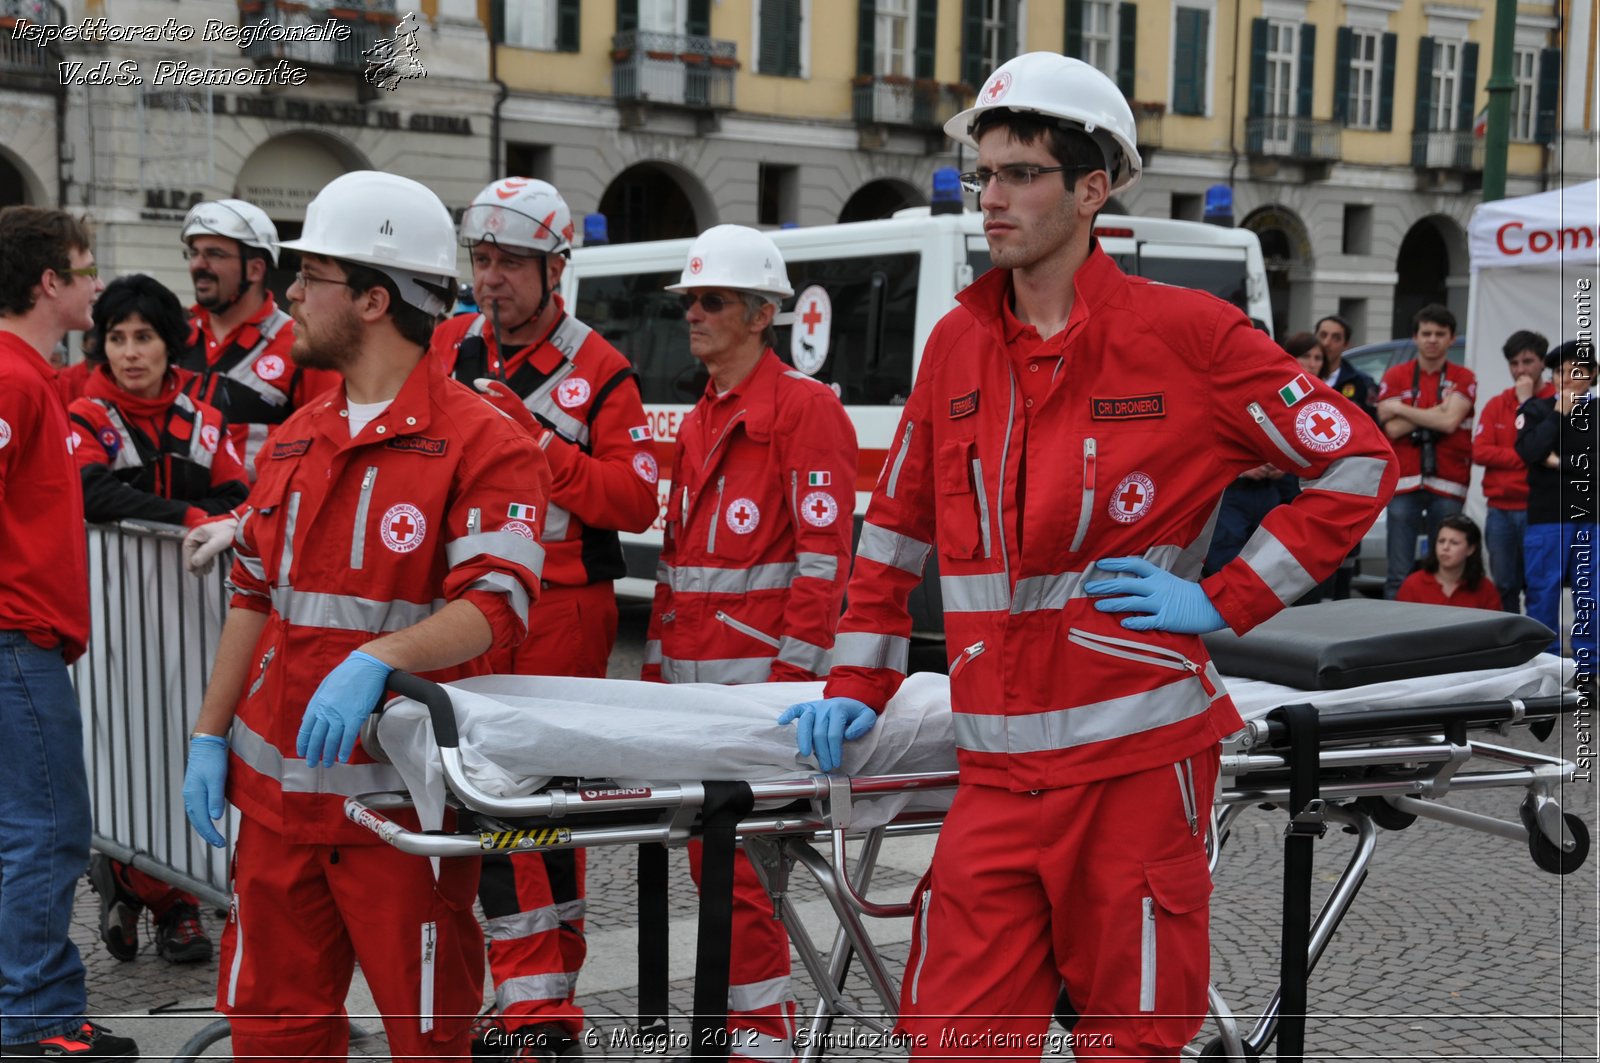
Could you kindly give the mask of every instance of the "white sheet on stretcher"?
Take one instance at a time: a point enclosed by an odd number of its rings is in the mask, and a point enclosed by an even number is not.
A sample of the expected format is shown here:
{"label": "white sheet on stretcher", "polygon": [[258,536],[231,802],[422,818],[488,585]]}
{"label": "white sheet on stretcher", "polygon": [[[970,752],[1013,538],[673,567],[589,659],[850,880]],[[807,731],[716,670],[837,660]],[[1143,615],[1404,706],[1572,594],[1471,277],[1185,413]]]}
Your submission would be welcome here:
{"label": "white sheet on stretcher", "polygon": [[[762,781],[816,773],[816,760],[797,755],[794,726],[774,722],[789,704],[821,697],[822,683],[775,683],[734,686],[706,684],[661,685],[634,681],[552,677],[486,676],[448,684],[456,715],[465,774],[476,787],[498,797],[530,796],[555,776],[616,780],[620,785],[655,785],[677,781],[726,780]],[[1235,677],[1224,678],[1241,716],[1250,721],[1281,705],[1310,700],[1321,707],[1413,707],[1554,694],[1560,690],[1570,663],[1547,654],[1521,666],[1315,692]],[[844,745],[844,771],[851,776],[943,771],[956,769],[947,677],[933,672],[910,675],[868,736]],[[439,755],[425,706],[401,698],[388,706],[378,724],[379,744],[405,780],[426,830],[441,823],[445,789]],[[860,828],[887,822],[908,806],[908,794],[875,799],[870,811],[858,801],[852,823]],[[931,798],[937,808],[941,795],[924,794],[917,804]]]}

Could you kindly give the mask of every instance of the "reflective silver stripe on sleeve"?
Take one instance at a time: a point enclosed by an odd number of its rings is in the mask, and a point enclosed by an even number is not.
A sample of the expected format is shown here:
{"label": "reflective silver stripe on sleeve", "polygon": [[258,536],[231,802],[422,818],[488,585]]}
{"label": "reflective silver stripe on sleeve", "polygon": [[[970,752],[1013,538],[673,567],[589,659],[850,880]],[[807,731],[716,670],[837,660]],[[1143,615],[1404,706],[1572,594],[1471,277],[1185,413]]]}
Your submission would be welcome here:
{"label": "reflective silver stripe on sleeve", "polygon": [[663,579],[674,592],[742,594],[755,591],[788,589],[798,569],[794,562],[776,562],[752,566],[745,569],[691,566],[668,567],[664,577],[658,574],[658,579]]}
{"label": "reflective silver stripe on sleeve", "polygon": [[940,575],[940,587],[944,610],[948,612],[967,612],[1004,611],[1010,607],[1010,597],[1007,576],[1003,573],[988,573],[984,574],[956,576]]}
{"label": "reflective silver stripe on sleeve", "polygon": [[1375,498],[1380,490],[1383,475],[1388,463],[1382,459],[1366,457],[1346,457],[1330,463],[1323,475],[1315,479],[1302,479],[1300,484],[1303,491],[1318,490]]}
{"label": "reflective silver stripe on sleeve", "polygon": [[446,603],[442,600],[422,604],[403,601],[381,601],[352,596],[299,591],[280,586],[272,588],[271,597],[274,610],[287,622],[299,626],[374,633],[392,632],[408,627],[430,616]]}
{"label": "reflective silver stripe on sleeve", "polygon": [[908,455],[915,423],[908,422],[905,427],[901,446],[891,467],[886,488],[886,496],[891,499],[895,499],[901,469]]}
{"label": "reflective silver stripe on sleeve", "polygon": [[364,547],[368,514],[373,489],[379,470],[377,466],[368,466],[362,480],[353,526],[350,560],[350,569],[360,570],[364,564]]}
{"label": "reflective silver stripe on sleeve", "polygon": [[915,576],[921,575],[932,548],[930,544],[871,523],[863,523],[856,551],[858,557],[868,559],[887,566],[896,568]]}
{"label": "reflective silver stripe on sleeve", "polygon": [[1313,588],[1317,583],[1284,544],[1264,528],[1258,528],[1240,552],[1239,559],[1249,566],[1286,606]]}
{"label": "reflective silver stripe on sleeve", "polygon": [[560,542],[565,541],[570,525],[570,515],[567,510],[553,503],[548,503],[546,507],[545,519],[541,530],[541,542]]}
{"label": "reflective silver stripe on sleeve", "polygon": [[496,531],[463,536],[446,543],[446,563],[453,568],[481,556],[485,556],[526,568],[536,576],[541,576],[545,553],[543,547],[512,532]]}
{"label": "reflective silver stripe on sleeve", "polygon": [[799,552],[797,556],[797,577],[809,577],[831,581],[835,579],[838,573],[838,557],[832,554],[816,552]]}
{"label": "reflective silver stripe on sleeve", "polygon": [[[1009,611],[1015,614],[1032,611],[1059,609],[1070,600],[1089,596],[1082,589],[1085,582],[1097,578],[1110,578],[1113,574],[1091,567],[1085,571],[1069,571],[1020,579],[1013,592]],[[1169,544],[1150,548],[1141,556],[1158,567],[1171,572],[1185,557],[1184,549]],[[950,601],[946,596],[946,610],[950,609]]]}
{"label": "reflective silver stripe on sleeve", "polygon": [[281,789],[287,793],[326,794],[348,797],[379,791],[404,790],[404,783],[399,773],[392,765],[379,763],[345,764],[313,768],[304,759],[288,758],[262,736],[255,732],[236,716],[230,728],[229,739],[231,751],[253,770],[277,781]]}
{"label": "reflective silver stripe on sleeve", "polygon": [[855,667],[878,669],[882,668],[891,669],[903,674],[907,671],[909,656],[909,638],[861,632],[846,632],[836,635],[832,656],[832,668]]}
{"label": "reflective silver stripe on sleeve", "polygon": [[820,676],[827,673],[828,650],[824,648],[791,636],[783,636],[777,658],[779,660]]}
{"label": "reflective silver stripe on sleeve", "polygon": [[660,665],[662,661],[661,643],[659,639],[652,639],[645,642],[642,664],[653,664]]}
{"label": "reflective silver stripe on sleeve", "polygon": [[768,657],[694,661],[664,657],[661,662],[663,680],[672,683],[697,683],[745,684],[765,682],[769,679],[772,659]]}
{"label": "reflective silver stripe on sleeve", "polygon": [[466,589],[470,591],[477,591],[505,595],[523,627],[527,628],[530,603],[528,591],[521,581],[506,572],[488,572],[472,582]]}
{"label": "reflective silver stripe on sleeve", "polygon": [[[952,714],[957,747],[974,752],[1021,754],[1068,749],[1146,732],[1206,713],[1212,701],[1199,678],[1192,676],[1149,691],[1071,708],[1021,716],[981,715],[958,711]],[[1219,697],[1225,696],[1220,675],[1209,662],[1205,671]]]}
{"label": "reflective silver stripe on sleeve", "polygon": [[267,582],[264,563],[258,558],[235,552],[235,559],[242,564],[251,577],[263,583]]}
{"label": "reflective silver stripe on sleeve", "polygon": [[294,492],[289,495],[286,507],[286,514],[283,526],[283,545],[277,582],[285,587],[289,584],[289,575],[292,563],[294,538],[301,497],[301,492]]}

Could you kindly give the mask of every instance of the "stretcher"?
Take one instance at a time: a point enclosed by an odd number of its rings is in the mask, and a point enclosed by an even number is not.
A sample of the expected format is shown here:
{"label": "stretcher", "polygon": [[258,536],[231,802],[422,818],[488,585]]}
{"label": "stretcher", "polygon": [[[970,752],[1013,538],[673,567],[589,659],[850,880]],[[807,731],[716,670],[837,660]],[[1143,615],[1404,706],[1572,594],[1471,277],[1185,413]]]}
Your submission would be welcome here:
{"label": "stretcher", "polygon": [[[909,678],[868,739],[847,745],[845,772],[824,775],[794,753],[793,729],[772,723],[783,706],[820,694],[820,684],[776,684],[729,688],[529,677],[482,677],[444,687],[397,673],[389,687],[400,696],[367,726],[363,743],[398,769],[406,789],[357,795],[346,801],[346,816],[404,852],[436,858],[622,844],[675,846],[720,830],[750,853],[820,997],[798,1042],[802,1059],[822,1058],[833,1021],[846,1017],[886,1035],[898,1006],[898,984],[863,925],[863,917],[910,916],[910,905],[869,896],[874,864],[885,837],[936,830],[956,782],[946,678],[922,673]],[[1243,1032],[1215,986],[1209,1001],[1218,1032],[1203,1055],[1254,1060],[1279,1031],[1280,1016],[1304,1015],[1304,980],[1329,944],[1368,871],[1380,828],[1401,829],[1420,816],[1515,841],[1547,872],[1569,874],[1587,859],[1588,831],[1556,798],[1576,767],[1560,758],[1515,749],[1497,741],[1517,727],[1546,726],[1578,708],[1568,663],[1544,653],[1522,664],[1313,692],[1240,677],[1223,678],[1247,726],[1226,742],[1208,842],[1214,865],[1235,819],[1254,805],[1288,810],[1290,839],[1314,839],[1332,823],[1357,834],[1353,853],[1302,940],[1287,936],[1285,980],[1252,1029]],[[839,923],[830,949],[819,948],[789,900],[788,882],[797,867],[814,879]],[[1504,820],[1449,806],[1448,795],[1492,787],[1509,790],[1516,812]],[[697,971],[696,1038],[722,1026],[698,991],[703,978],[726,992],[725,960],[720,983],[703,962]],[[843,987],[857,960],[879,1009],[871,1012],[851,1003]],[[1308,751],[1288,708],[1310,700],[1317,733]],[[415,807],[425,829],[407,830],[390,817],[400,807]],[[1302,794],[1309,761],[1314,797]],[[439,829],[453,811],[454,830]]]}

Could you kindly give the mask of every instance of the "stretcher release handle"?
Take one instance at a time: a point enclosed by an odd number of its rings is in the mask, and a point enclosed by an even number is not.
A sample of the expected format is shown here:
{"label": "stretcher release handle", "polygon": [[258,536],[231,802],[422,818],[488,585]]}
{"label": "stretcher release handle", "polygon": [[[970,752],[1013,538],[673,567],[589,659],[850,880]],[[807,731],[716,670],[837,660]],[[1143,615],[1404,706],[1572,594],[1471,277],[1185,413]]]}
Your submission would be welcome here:
{"label": "stretcher release handle", "polygon": [[447,690],[440,685],[407,672],[396,670],[389,675],[386,685],[389,690],[423,704],[429,712],[437,745],[442,748],[456,749],[459,745],[459,736],[452,704]]}

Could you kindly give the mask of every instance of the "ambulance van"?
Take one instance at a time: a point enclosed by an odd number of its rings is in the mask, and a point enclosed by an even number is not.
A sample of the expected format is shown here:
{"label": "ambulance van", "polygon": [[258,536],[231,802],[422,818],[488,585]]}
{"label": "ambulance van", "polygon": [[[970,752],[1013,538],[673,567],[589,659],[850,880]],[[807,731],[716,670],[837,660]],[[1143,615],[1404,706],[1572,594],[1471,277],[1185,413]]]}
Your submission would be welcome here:
{"label": "ambulance van", "polygon": [[[882,220],[769,231],[783,255],[796,296],[783,307],[777,349],[780,357],[837,390],[857,431],[859,450],[855,519],[858,528],[912,386],[925,342],[936,321],[955,305],[955,294],[991,266],[979,212],[934,213],[913,207]],[[662,474],[657,489],[663,515],[670,492],[670,462],[679,423],[701,393],[706,377],[688,351],[687,333],[677,295],[663,289],[679,279],[691,239],[578,247],[562,282],[568,309],[631,358],[639,377]],[[1254,232],[1176,220],[1100,215],[1094,228],[1101,247],[1128,273],[1216,293],[1268,328],[1271,316],[1264,260]],[[617,587],[625,597],[652,595],[664,517],[645,534],[622,536],[629,574]],[[942,636],[942,610],[933,561],[911,603],[917,633]]]}

